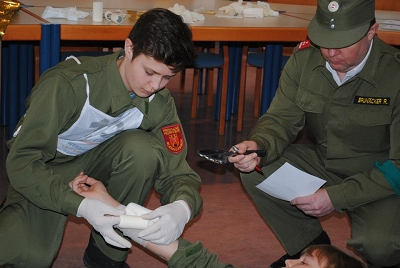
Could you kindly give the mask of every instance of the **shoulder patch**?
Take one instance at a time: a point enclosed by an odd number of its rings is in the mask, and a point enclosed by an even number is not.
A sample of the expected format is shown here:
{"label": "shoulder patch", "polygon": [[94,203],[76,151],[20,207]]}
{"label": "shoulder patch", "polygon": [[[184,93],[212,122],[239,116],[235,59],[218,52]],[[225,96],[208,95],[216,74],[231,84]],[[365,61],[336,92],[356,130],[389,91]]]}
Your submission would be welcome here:
{"label": "shoulder patch", "polygon": [[298,48],[298,50],[301,50],[307,48],[311,46],[311,44],[310,40],[304,40],[306,41],[301,41],[303,42],[299,43]]}
{"label": "shoulder patch", "polygon": [[177,154],[181,152],[185,147],[185,141],[183,135],[182,129],[180,124],[175,124],[167,126],[161,128],[161,129],[164,139],[166,147],[171,153]]}

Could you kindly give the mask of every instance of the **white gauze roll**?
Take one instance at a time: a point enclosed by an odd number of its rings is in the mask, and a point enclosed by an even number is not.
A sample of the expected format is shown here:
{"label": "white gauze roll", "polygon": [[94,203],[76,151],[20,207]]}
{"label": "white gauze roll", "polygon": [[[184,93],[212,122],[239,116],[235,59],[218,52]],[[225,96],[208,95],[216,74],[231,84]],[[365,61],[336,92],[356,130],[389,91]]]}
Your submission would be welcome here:
{"label": "white gauze roll", "polygon": [[115,13],[112,13],[111,17],[111,21],[116,22],[114,23],[121,24],[123,21],[123,16],[120,15]]}
{"label": "white gauze roll", "polygon": [[129,228],[142,230],[145,229],[153,224],[151,221],[142,219],[141,216],[125,215],[121,215],[120,218],[119,228]]}
{"label": "white gauze roll", "polygon": [[111,21],[111,15],[114,14],[110,11],[105,11],[104,14],[104,18],[106,18],[106,20]]}
{"label": "white gauze roll", "polygon": [[93,2],[93,6],[92,13],[93,19],[92,17],[93,22],[102,22],[103,18],[103,2],[97,1],[95,2]]}
{"label": "white gauze roll", "polygon": [[123,16],[117,13],[114,13],[110,11],[106,11],[104,12],[104,16],[108,21],[112,21],[118,24],[121,24],[123,21]]}
{"label": "white gauze roll", "polygon": [[[126,206],[125,210],[126,214],[125,216],[136,216],[141,219],[136,220],[132,219],[133,220],[126,219],[122,219],[124,215],[120,216],[121,218],[121,223],[126,224],[135,224],[146,227],[142,228],[144,229],[146,228],[158,221],[159,217],[156,218],[149,221],[150,220],[145,220],[141,218],[141,215],[146,214],[150,212],[152,212],[153,211],[135,203],[130,203]],[[141,223],[140,220],[150,222],[146,226],[145,225],[145,223]],[[122,228],[131,228],[138,229],[140,228],[130,227],[122,227],[120,223],[119,226]],[[127,221],[133,221],[131,223],[127,223]],[[133,222],[137,222],[135,223],[134,223]]]}

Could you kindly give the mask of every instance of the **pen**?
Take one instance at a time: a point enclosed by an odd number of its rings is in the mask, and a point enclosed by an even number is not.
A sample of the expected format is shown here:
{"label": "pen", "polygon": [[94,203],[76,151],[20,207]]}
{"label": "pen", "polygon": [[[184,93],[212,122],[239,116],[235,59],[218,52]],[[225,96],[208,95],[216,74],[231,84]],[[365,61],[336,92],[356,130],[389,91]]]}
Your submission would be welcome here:
{"label": "pen", "polygon": [[255,166],[255,171],[259,173],[261,175],[265,177],[265,176],[260,166],[258,165]]}
{"label": "pen", "polygon": [[[255,171],[259,173],[261,175],[265,177],[265,176],[260,166],[258,165],[255,166]],[[235,146],[232,146],[233,151],[236,153],[240,150]]]}

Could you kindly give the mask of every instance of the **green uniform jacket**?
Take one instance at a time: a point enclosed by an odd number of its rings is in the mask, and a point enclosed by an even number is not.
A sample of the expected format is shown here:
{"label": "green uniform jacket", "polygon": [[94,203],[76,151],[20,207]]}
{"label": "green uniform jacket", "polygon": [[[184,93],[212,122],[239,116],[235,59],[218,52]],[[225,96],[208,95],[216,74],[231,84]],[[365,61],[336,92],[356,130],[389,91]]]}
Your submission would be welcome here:
{"label": "green uniform jacket", "polygon": [[268,155],[262,159],[261,165],[267,165],[280,157],[287,146],[293,142],[299,132],[306,124],[316,137],[317,149],[321,162],[327,170],[344,178],[343,184],[327,187],[328,194],[336,210],[342,212],[351,210],[361,205],[396,194],[393,189],[380,171],[373,166],[375,161],[382,163],[390,159],[399,170],[400,163],[400,54],[398,50],[386,44],[375,36],[371,52],[365,66],[361,72],[340,86],[334,81],[331,73],[325,68],[325,61],[321,55],[319,48],[311,46],[300,50],[297,48],[285,67],[281,77],[279,87],[269,109],[259,120],[258,124],[251,130],[249,139],[254,141],[263,149],[267,149]]}
{"label": "green uniform jacket", "polygon": [[[180,124],[174,101],[167,88],[159,91],[151,102],[146,98],[135,97],[131,99],[118,70],[116,60],[125,53],[122,50],[111,55],[95,58],[81,57],[79,65],[72,59],[63,62],[45,72],[26,101],[27,112],[15,128],[21,127],[17,136],[8,141],[7,145],[10,149],[6,165],[11,186],[15,191],[10,190],[7,195],[7,203],[13,203],[25,198],[39,207],[66,214],[76,215],[82,197],[71,190],[60,175],[54,175],[48,162],[59,163],[71,160],[74,156],[67,156],[57,152],[57,139],[59,134],[67,130],[78,119],[86,99],[86,81],[82,74],[87,73],[90,89],[90,101],[91,105],[109,115],[114,117],[129,109],[136,107],[143,113],[144,117],[139,129],[155,133],[162,144],[165,144],[161,128],[165,126]],[[155,190],[161,194],[161,204],[171,203],[176,200],[184,200],[190,205],[193,217],[200,213],[202,206],[202,199],[198,192],[201,181],[199,177],[189,166],[186,160],[187,148],[185,138],[185,148],[179,153],[171,153],[168,149],[164,149],[169,156],[169,163],[168,170],[155,180]]]}

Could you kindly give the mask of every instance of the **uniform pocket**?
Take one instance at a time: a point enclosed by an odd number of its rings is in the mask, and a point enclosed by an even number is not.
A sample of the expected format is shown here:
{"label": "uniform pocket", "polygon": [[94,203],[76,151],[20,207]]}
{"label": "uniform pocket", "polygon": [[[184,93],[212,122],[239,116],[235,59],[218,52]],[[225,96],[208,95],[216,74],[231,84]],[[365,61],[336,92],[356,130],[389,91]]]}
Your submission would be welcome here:
{"label": "uniform pocket", "polygon": [[391,107],[383,106],[376,106],[360,105],[356,105],[358,106],[351,107],[349,111],[348,118],[350,122],[360,125],[365,126],[374,126],[387,125],[391,123],[392,109]]}
{"label": "uniform pocket", "polygon": [[390,146],[390,126],[391,122],[392,108],[380,106],[381,107],[363,105],[357,106],[350,108],[345,126],[346,138],[349,144],[354,152],[374,153],[378,153],[389,150]]}
{"label": "uniform pocket", "polygon": [[325,106],[326,100],[324,96],[316,94],[315,92],[312,92],[304,88],[300,88],[297,92],[295,99],[296,104],[304,111],[307,112],[321,114]]}

